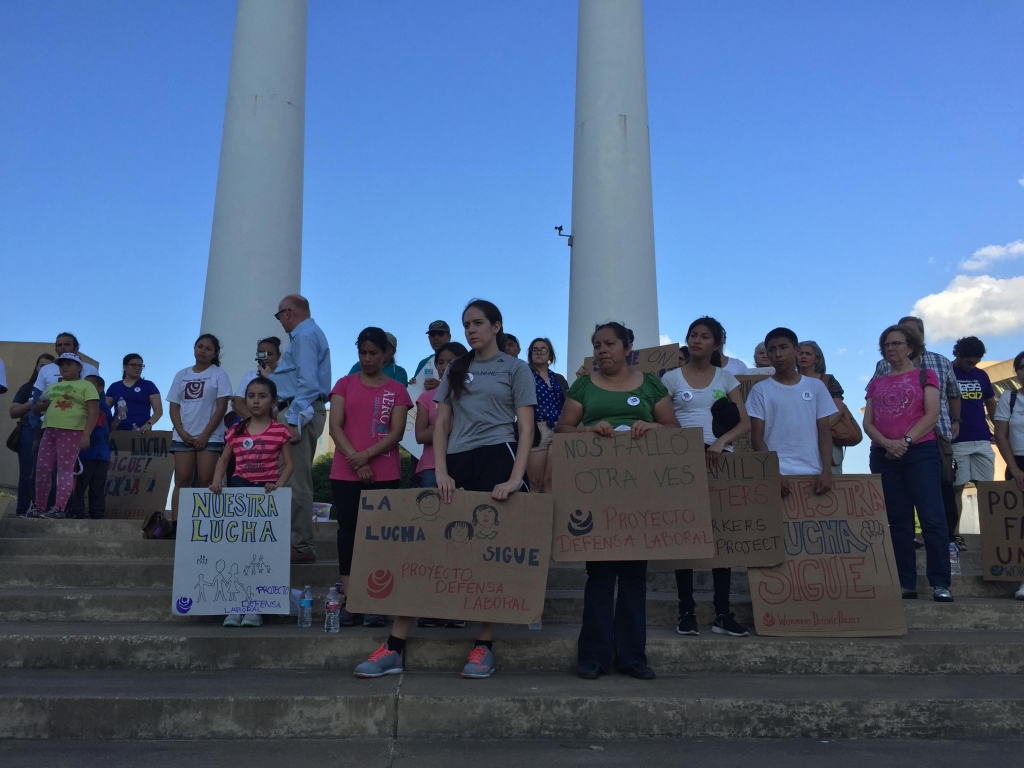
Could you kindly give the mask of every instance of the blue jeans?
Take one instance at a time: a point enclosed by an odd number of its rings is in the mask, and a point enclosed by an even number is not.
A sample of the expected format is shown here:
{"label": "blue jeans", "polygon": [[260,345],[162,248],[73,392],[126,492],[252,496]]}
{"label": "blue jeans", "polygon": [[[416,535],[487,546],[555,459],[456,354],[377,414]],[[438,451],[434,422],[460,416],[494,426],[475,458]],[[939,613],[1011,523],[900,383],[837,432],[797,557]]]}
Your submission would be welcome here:
{"label": "blue jeans", "polygon": [[436,473],[435,469],[425,469],[420,472],[421,479],[421,483],[420,487],[427,488],[437,488],[436,479]]}
{"label": "blue jeans", "polygon": [[883,448],[872,447],[870,451],[870,466],[872,473],[880,474],[886,506],[893,549],[901,585],[905,589],[916,589],[917,577],[917,562],[914,544],[914,513],[916,509],[924,540],[927,561],[926,574],[932,587],[950,587],[949,537],[942,495],[940,454],[934,440],[910,446],[901,459],[887,459]]}
{"label": "blue jeans", "polygon": [[33,452],[34,431],[27,421],[21,427],[19,435],[18,449],[19,471],[16,510],[18,514],[24,513],[31,504],[34,490],[33,483],[33,471],[34,467]]}

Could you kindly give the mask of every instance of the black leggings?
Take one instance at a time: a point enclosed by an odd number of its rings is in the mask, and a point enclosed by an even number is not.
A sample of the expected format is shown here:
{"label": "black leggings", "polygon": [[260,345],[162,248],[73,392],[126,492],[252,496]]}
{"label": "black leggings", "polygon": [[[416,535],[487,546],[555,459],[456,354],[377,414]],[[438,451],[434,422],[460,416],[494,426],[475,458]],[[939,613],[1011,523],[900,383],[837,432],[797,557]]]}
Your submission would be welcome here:
{"label": "black leggings", "polygon": [[331,485],[338,524],[337,543],[340,575],[348,577],[350,573],[359,508],[362,493],[367,490],[396,489],[400,487],[400,480],[386,481],[365,484],[360,481],[332,480]]}

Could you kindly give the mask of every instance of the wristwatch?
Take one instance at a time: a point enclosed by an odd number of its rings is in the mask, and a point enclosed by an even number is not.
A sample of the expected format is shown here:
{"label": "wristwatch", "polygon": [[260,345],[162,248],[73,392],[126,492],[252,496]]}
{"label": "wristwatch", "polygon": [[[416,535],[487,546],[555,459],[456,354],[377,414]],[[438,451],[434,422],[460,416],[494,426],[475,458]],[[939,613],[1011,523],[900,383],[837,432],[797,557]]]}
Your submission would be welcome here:
{"label": "wristwatch", "polygon": [[951,423],[955,423],[958,424],[962,423],[962,419],[960,418],[951,418]]}
{"label": "wristwatch", "polygon": [[909,436],[904,435],[903,439],[909,448],[914,442],[914,439]]}

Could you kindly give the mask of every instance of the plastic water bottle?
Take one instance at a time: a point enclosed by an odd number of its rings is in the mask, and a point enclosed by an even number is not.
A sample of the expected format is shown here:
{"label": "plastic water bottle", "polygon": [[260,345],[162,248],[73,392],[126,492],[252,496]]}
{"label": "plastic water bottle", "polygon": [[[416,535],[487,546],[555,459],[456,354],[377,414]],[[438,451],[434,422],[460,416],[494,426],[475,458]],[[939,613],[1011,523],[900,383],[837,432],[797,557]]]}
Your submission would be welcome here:
{"label": "plastic water bottle", "polygon": [[958,576],[962,575],[962,571],[959,552],[959,549],[956,543],[951,542],[949,545],[950,567],[950,572],[952,576]]}
{"label": "plastic water bottle", "polygon": [[335,587],[331,587],[326,599],[325,606],[325,621],[324,628],[326,633],[338,633],[340,630],[339,622],[340,606],[340,595]]}
{"label": "plastic water bottle", "polygon": [[306,585],[302,594],[300,601],[298,620],[298,626],[302,628],[309,628],[312,624],[312,613],[313,597],[310,585]]}

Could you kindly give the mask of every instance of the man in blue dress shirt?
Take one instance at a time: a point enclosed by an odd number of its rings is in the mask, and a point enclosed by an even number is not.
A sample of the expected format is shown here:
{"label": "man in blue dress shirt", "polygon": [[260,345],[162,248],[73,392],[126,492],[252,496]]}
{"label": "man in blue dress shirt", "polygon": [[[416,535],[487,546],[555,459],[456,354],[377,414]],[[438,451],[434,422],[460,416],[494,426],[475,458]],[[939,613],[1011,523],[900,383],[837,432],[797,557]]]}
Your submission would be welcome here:
{"label": "man in blue dress shirt", "polygon": [[330,351],[326,337],[311,317],[309,303],[304,297],[294,294],[282,298],[275,316],[289,336],[290,342],[277,368],[270,376],[277,386],[279,415],[278,420],[287,426],[292,435],[292,451],[294,471],[286,485],[292,489],[291,558],[292,563],[310,563],[316,560],[312,518],[313,510],[313,490],[312,465],[317,442],[323,431],[326,419],[325,405],[332,389]]}

